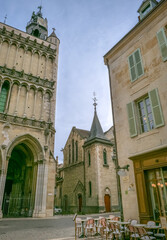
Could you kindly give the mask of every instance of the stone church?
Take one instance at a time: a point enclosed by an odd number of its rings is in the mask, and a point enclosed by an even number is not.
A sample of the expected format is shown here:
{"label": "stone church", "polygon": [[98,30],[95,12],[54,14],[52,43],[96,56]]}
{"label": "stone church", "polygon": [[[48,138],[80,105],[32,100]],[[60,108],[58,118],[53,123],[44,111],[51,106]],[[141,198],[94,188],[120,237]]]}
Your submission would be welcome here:
{"label": "stone church", "polygon": [[118,201],[117,178],[115,167],[115,165],[112,159],[113,153],[113,145],[114,141],[113,132],[113,128],[110,128],[107,132],[103,132],[101,125],[99,121],[96,109],[96,103],[94,103],[95,108],[93,121],[90,131],[80,129],[73,127],[63,150],[64,158],[63,166],[58,169],[56,180],[56,198],[55,202],[56,206],[61,207],[63,212],[76,213],[74,212],[87,213],[103,212],[118,211]]}
{"label": "stone church", "polygon": [[54,199],[55,167],[54,151],[55,119],[56,92],[59,44],[59,40],[56,36],[54,29],[50,36],[48,36],[48,30],[47,19],[42,17],[41,6],[38,11],[33,13],[31,18],[26,27],[26,32],[14,28],[0,22],[0,217],[7,216],[21,216],[44,217],[53,215]]}

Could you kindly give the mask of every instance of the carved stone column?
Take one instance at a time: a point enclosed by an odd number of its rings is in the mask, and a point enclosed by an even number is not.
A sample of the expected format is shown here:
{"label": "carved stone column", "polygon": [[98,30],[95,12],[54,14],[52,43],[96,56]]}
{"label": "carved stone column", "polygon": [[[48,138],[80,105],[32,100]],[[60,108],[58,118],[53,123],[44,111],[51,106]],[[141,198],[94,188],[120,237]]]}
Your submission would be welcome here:
{"label": "carved stone column", "polygon": [[38,162],[37,178],[36,187],[35,202],[33,214],[33,217],[45,217],[46,215],[46,206],[47,188],[48,171],[48,167],[44,160],[42,160]]}
{"label": "carved stone column", "polygon": [[[2,166],[0,170],[0,218],[2,218],[3,217],[2,206],[4,194],[5,185],[7,173],[9,158],[9,157],[6,159],[5,160],[3,156],[2,159]],[[5,145],[3,151],[4,152],[5,150]]]}
{"label": "carved stone column", "polygon": [[42,122],[43,119],[43,115],[44,111],[43,107],[44,109],[44,100],[45,92],[43,90],[42,94],[42,98],[41,111],[41,115],[40,119]]}
{"label": "carved stone column", "polygon": [[21,85],[20,84],[18,91],[16,104],[15,109],[14,115],[17,115],[17,111],[18,105],[20,94],[21,89]]}
{"label": "carved stone column", "polygon": [[36,104],[37,90],[35,90],[34,101],[33,108],[33,112],[32,119],[35,119],[35,112]]}
{"label": "carved stone column", "polygon": [[17,45],[16,53],[14,63],[15,68],[16,66],[16,62],[18,53],[19,45]]}
{"label": "carved stone column", "polygon": [[29,70],[29,74],[31,74],[31,70],[32,66],[33,56],[34,52],[32,50],[31,54],[32,52],[31,58]]}
{"label": "carved stone column", "polygon": [[46,56],[45,68],[44,73],[44,80],[47,76],[47,66],[48,60],[48,56]]}
{"label": "carved stone column", "polygon": [[24,111],[23,117],[24,117],[28,116],[26,115],[27,105],[29,93],[30,88],[28,87],[27,86],[26,98],[25,102]]}
{"label": "carved stone column", "polygon": [[9,56],[9,54],[11,46],[11,42],[10,41],[9,45],[6,58],[5,61],[6,66],[7,65]]}

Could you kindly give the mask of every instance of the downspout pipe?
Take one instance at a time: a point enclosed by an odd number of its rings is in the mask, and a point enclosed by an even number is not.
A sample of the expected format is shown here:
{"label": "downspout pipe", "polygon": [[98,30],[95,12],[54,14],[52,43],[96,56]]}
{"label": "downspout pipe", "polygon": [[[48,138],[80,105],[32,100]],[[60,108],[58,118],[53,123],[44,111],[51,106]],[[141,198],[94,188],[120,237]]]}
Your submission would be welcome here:
{"label": "downspout pipe", "polygon": [[105,62],[107,66],[108,70],[109,78],[110,94],[111,100],[112,109],[113,123],[113,131],[114,139],[115,149],[115,153],[116,157],[114,163],[115,163],[116,173],[117,182],[118,194],[119,207],[121,216],[121,221],[123,221],[124,220],[123,211],[122,196],[121,189],[120,176],[118,174],[118,169],[119,171],[118,166],[119,166],[118,161],[117,143],[116,138],[115,121],[114,112],[113,102],[111,83],[111,79],[110,68],[108,63],[108,59],[106,59]]}

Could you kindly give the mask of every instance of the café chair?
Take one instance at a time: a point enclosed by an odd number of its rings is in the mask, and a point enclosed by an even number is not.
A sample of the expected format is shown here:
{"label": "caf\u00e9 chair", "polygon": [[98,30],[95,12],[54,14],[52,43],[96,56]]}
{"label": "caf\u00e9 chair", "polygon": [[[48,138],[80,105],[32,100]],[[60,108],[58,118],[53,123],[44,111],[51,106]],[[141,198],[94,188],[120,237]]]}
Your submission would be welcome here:
{"label": "caf\u00e9 chair", "polygon": [[95,233],[95,222],[93,218],[88,217],[86,222],[85,229],[85,234],[88,236],[90,234],[93,236]]}
{"label": "caf\u00e9 chair", "polygon": [[148,235],[148,234],[145,228],[141,227],[137,228],[139,236],[140,239],[145,240],[150,240],[157,239],[155,237]]}
{"label": "caf\u00e9 chair", "polygon": [[79,218],[77,217],[75,221],[76,225],[76,235],[79,237],[81,234],[82,225],[81,222],[81,218]]}

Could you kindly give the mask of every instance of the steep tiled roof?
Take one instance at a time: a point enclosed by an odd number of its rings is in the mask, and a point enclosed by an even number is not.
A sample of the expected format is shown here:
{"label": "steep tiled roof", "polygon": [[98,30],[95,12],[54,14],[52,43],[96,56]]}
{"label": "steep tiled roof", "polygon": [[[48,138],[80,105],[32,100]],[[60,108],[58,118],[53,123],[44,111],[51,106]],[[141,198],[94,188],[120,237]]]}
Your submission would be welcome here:
{"label": "steep tiled roof", "polygon": [[94,116],[90,132],[90,138],[89,136],[88,141],[93,139],[95,138],[104,139],[102,140],[107,140],[107,138],[105,136],[100,123],[98,118],[96,110],[95,109]]}
{"label": "steep tiled roof", "polygon": [[83,138],[88,138],[90,134],[90,131],[85,130],[76,128],[75,129],[79,135]]}

